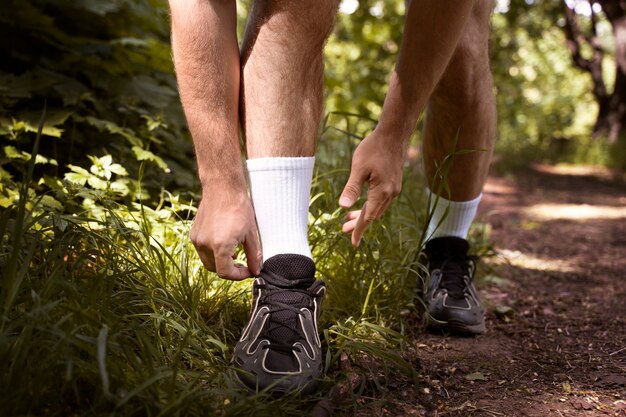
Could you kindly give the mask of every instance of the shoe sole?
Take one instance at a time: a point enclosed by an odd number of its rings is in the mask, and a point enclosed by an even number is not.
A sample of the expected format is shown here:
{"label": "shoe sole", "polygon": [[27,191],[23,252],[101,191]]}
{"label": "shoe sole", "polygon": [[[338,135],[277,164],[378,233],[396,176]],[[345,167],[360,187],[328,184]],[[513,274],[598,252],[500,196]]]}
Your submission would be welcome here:
{"label": "shoe sole", "polygon": [[457,321],[451,320],[446,322],[438,322],[432,321],[427,324],[427,328],[431,330],[444,331],[456,334],[472,336],[477,335],[484,334],[486,331],[486,327],[484,322],[477,324],[473,325],[469,325],[465,323]]}
{"label": "shoe sole", "polygon": [[236,369],[230,369],[228,373],[230,377],[238,387],[247,391],[249,395],[253,396],[258,394],[261,392],[265,392],[273,397],[281,397],[281,396],[294,394],[301,395],[308,395],[312,394],[318,390],[320,383],[320,381],[315,378],[302,387],[292,387],[291,389],[273,388],[270,386],[259,390],[258,387],[252,387],[246,383],[240,378],[239,373]]}

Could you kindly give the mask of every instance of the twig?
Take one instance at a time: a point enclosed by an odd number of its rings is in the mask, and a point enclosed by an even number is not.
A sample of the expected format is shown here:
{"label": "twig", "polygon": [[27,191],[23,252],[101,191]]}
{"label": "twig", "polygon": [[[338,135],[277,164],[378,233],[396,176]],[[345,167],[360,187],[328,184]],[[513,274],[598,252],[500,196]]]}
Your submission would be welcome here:
{"label": "twig", "polygon": [[478,410],[486,412],[488,414],[495,416],[506,416],[506,414],[486,409],[481,407],[477,407],[476,410]]}
{"label": "twig", "polygon": [[622,348],[609,354],[609,356],[613,356],[625,350],[626,350],[626,346]]}

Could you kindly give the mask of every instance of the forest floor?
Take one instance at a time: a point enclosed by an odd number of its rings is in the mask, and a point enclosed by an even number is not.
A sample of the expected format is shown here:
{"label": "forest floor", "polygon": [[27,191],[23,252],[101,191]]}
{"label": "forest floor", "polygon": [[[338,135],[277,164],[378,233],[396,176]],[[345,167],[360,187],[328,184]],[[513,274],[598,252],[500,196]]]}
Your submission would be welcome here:
{"label": "forest floor", "polygon": [[478,219],[491,225],[496,256],[482,260],[482,273],[477,285],[488,311],[486,334],[473,338],[461,338],[438,334],[416,333],[406,350],[406,359],[412,362],[420,374],[417,389],[401,377],[389,379],[382,398],[362,397],[354,410],[357,415],[430,416],[626,416],[626,185],[607,171],[581,167],[569,168],[537,165],[512,177],[491,176],[486,187]]}

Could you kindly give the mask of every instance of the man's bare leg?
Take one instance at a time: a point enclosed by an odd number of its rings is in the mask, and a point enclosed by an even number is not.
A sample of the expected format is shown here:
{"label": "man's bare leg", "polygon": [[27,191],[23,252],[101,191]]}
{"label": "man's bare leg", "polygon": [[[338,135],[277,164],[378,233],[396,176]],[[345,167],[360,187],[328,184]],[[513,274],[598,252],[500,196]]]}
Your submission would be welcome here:
{"label": "man's bare leg", "polygon": [[337,0],[304,0],[296,2],[285,0],[257,0],[252,10],[249,22],[245,32],[242,50],[242,119],[246,140],[248,158],[313,156],[323,107],[323,46],[334,22],[337,6]]}
{"label": "man's bare leg", "polygon": [[295,2],[288,0],[258,0],[252,9],[242,48],[242,81],[241,116],[246,140],[251,189],[265,260],[277,254],[290,253],[311,257],[307,236],[308,207],[315,148],[323,106],[323,45],[332,27],[337,7],[337,0],[304,0]]}
{"label": "man's bare leg", "polygon": [[320,304],[325,291],[323,282],[315,280],[315,268],[307,238],[308,209],[314,161],[315,143],[321,119],[323,74],[322,47],[333,23],[337,2],[327,0],[257,0],[251,14],[242,49],[242,74],[241,115],[246,139],[250,188],[262,245],[264,261],[260,276],[254,288],[254,306],[249,323],[234,351],[235,364],[246,372],[239,373],[239,379],[251,389],[271,387],[274,392],[300,390],[308,392],[314,389],[322,372],[321,349],[317,325]]}
{"label": "man's bare leg", "polygon": [[488,45],[489,37],[489,21],[492,9],[492,1],[482,1],[477,3],[463,36],[447,69],[430,99],[426,113],[423,148],[425,168],[429,185],[434,191],[439,183],[436,173],[444,158],[451,152],[452,146],[458,135],[457,150],[464,149],[486,150],[457,156],[446,179],[452,194],[444,196],[454,201],[464,201],[473,199],[480,194],[486,179],[495,139],[496,115],[493,85],[489,61]]}
{"label": "man's bare leg", "polygon": [[[478,1],[475,6],[464,33],[449,65],[429,101],[425,119],[423,150],[425,170],[430,191],[438,192],[442,199],[429,230],[431,237],[450,235],[465,238],[476,208],[488,171],[496,134],[496,114],[493,87],[488,54],[489,22],[493,5],[491,1]],[[474,150],[473,152],[454,156],[449,170],[444,181],[448,188],[440,186],[446,169],[444,160],[452,151],[456,141],[456,150]],[[441,217],[447,208],[447,213],[440,225]],[[443,204],[452,201],[451,205]]]}

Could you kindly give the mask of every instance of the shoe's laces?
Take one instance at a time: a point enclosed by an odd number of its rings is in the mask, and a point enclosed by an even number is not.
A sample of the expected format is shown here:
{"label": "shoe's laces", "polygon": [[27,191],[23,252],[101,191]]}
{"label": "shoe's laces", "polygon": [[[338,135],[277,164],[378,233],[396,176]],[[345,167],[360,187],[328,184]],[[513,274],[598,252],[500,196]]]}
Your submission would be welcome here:
{"label": "shoe's laces", "polygon": [[447,290],[448,295],[452,298],[459,299],[464,299],[469,286],[473,279],[474,272],[476,268],[477,256],[469,255],[463,256],[447,256],[440,262],[435,261],[433,267],[441,270],[441,280],[439,286]]}
{"label": "shoe's laces", "polygon": [[[270,306],[270,311],[266,314],[270,314],[268,326],[264,332],[263,338],[271,342],[263,346],[263,349],[270,349],[283,352],[288,352],[295,351],[300,352],[299,348],[293,345],[297,340],[305,338],[298,325],[298,320],[292,320],[284,321],[276,318],[278,313],[282,311],[291,311],[295,318],[303,312],[299,311],[302,307],[311,308],[311,299],[322,297],[321,295],[307,289],[295,288],[282,288],[267,283],[263,284],[255,284],[255,287],[263,291],[263,296],[259,303]],[[288,304],[280,300],[280,294],[288,293],[293,297],[294,293],[303,294],[302,302],[292,304]],[[281,328],[287,329],[288,337],[279,339],[275,337],[276,331]]]}

